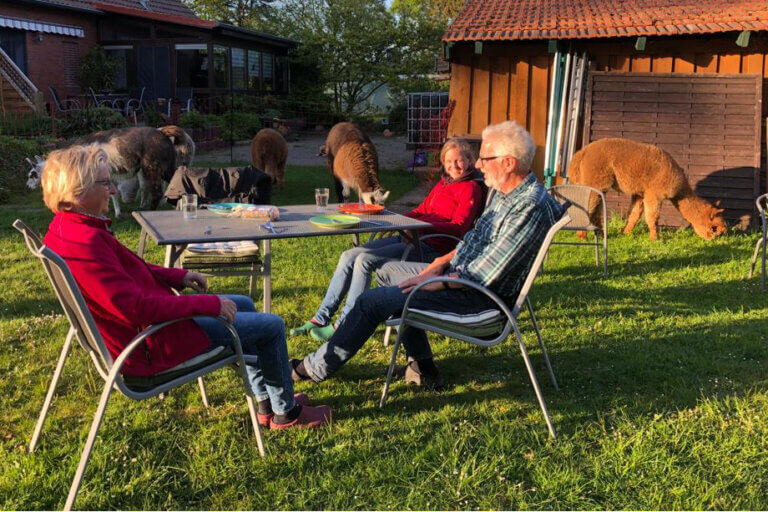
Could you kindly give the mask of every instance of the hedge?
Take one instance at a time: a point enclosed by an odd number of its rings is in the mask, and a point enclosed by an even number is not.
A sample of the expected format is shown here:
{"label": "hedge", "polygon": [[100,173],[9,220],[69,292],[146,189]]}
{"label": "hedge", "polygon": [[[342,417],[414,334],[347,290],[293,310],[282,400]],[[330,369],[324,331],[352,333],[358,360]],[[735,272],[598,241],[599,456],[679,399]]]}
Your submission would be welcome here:
{"label": "hedge", "polygon": [[19,139],[0,135],[0,204],[7,202],[16,195],[23,193],[26,189],[26,182],[30,167],[25,158],[32,158],[36,155],[42,155],[46,153],[46,148],[42,141],[34,139]]}

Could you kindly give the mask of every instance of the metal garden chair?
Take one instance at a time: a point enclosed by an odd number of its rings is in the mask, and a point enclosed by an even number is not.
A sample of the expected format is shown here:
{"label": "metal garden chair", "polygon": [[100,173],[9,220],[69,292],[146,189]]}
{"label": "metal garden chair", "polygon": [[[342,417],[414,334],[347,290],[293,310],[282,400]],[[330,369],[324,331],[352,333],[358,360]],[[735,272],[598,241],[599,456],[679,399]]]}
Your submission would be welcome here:
{"label": "metal garden chair", "polygon": [[62,307],[70,323],[70,329],[59,359],[30,447],[32,451],[39,435],[73,338],[77,339],[81,346],[89,355],[105,384],[64,509],[71,510],[76,499],[111,393],[115,389],[127,397],[136,400],[142,400],[153,397],[192,381],[225,366],[236,365],[245,386],[246,398],[260,454],[265,455],[263,440],[256,416],[256,411],[245,371],[245,360],[239,338],[233,327],[222,319],[214,317],[225,325],[232,336],[234,349],[220,348],[197,356],[171,369],[150,377],[123,376],[120,371],[128,356],[143,343],[147,337],[172,324],[190,319],[190,317],[182,318],[147,327],[132,340],[114,361],[111,356],[99,332],[82,295],[64,260],[42,243],[38,235],[18,219],[13,225],[24,235],[29,251],[40,260],[53,286]]}
{"label": "metal garden chair", "polygon": [[751,267],[749,277],[753,275],[759,253],[762,253],[761,262],[761,291],[766,292],[766,248],[768,244],[768,220],[766,216],[766,211],[768,208],[768,194],[763,194],[756,199],[756,206],[760,216],[761,221],[762,235],[758,240],[756,244],[754,253],[751,262]]}
{"label": "metal garden chair", "polygon": [[[552,245],[579,245],[594,246],[596,266],[600,266],[600,246],[603,250],[603,275],[607,278],[607,261],[608,257],[607,236],[607,210],[605,196],[603,192],[597,189],[583,185],[571,184],[552,186],[551,191],[552,195],[562,202],[566,201],[571,202],[567,212],[573,221],[563,229],[571,231],[581,231],[592,232],[594,236],[594,242],[552,242]],[[590,201],[600,201],[596,207],[601,209],[602,226],[595,225],[590,218]]]}
{"label": "metal garden chair", "polygon": [[48,88],[51,94],[55,110],[57,112],[67,115],[74,112],[82,110],[82,105],[75,99],[71,98],[64,100],[61,99],[56,91],[53,87],[49,86]]}
{"label": "metal garden chair", "polygon": [[485,347],[495,346],[505,340],[511,332],[514,332],[532,384],[551,436],[555,438],[556,434],[518,325],[517,318],[524,304],[530,313],[531,319],[553,386],[559,389],[528,295],[540,267],[556,233],[572,221],[566,213],[561,219],[550,228],[540,248],[513,308],[512,309],[497,295],[483,286],[468,280],[460,279],[450,279],[451,282],[457,282],[485,294],[496,304],[498,308],[472,315],[457,315],[443,312],[416,310],[410,308],[409,303],[417,291],[429,283],[450,280],[442,276],[427,280],[414,288],[406,300],[401,317],[386,321],[387,335],[393,326],[399,326],[399,332],[393,350],[379,406],[383,408],[386,402],[404,327],[408,326],[433,332]]}

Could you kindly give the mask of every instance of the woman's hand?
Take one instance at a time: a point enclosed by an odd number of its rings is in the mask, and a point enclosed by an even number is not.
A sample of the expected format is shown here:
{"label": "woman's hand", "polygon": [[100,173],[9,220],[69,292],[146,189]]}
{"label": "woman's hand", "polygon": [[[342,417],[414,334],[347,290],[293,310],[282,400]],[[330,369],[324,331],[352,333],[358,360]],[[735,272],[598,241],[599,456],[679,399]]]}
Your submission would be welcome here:
{"label": "woman's hand", "polygon": [[182,284],[186,287],[188,287],[199,293],[207,293],[207,278],[203,275],[198,272],[190,271],[183,277]]}
{"label": "woman's hand", "polygon": [[219,316],[223,316],[231,325],[234,322],[235,314],[237,311],[237,306],[232,300],[222,296],[218,296],[220,302],[221,308]]}

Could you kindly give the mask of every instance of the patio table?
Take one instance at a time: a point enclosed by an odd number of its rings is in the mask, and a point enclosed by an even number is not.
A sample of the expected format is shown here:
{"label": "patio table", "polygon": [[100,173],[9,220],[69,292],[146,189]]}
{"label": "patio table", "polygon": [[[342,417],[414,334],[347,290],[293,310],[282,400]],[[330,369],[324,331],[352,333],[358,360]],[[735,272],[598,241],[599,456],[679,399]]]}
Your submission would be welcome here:
{"label": "patio table", "polygon": [[[352,234],[355,244],[359,244],[359,234],[386,231],[408,231],[415,243],[416,251],[421,252],[417,231],[432,227],[429,223],[406,217],[387,210],[377,215],[357,215],[361,220],[357,227],[342,229],[319,228],[308,221],[319,214],[315,205],[294,205],[279,207],[280,219],[272,223],[273,229],[264,226],[265,221],[254,219],[246,219],[215,214],[203,208],[199,209],[195,219],[184,219],[180,210],[137,211],[132,214],[142,228],[137,254],[142,258],[148,234],[158,245],[166,246],[164,266],[173,267],[188,244],[198,243],[234,241],[263,241],[261,250],[264,273],[264,312],[271,312],[271,241],[277,239]],[[337,213],[336,205],[329,205],[325,213]]]}

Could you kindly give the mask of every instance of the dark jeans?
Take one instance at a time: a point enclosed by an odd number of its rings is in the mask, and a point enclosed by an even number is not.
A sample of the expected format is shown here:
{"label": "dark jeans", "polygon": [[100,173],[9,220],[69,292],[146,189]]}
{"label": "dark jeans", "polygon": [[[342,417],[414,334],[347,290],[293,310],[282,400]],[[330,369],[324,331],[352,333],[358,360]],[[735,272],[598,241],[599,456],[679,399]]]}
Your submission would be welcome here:
{"label": "dark jeans", "polygon": [[[304,361],[305,367],[313,380],[320,383],[335,372],[356,354],[380,324],[392,315],[400,314],[408,296],[396,286],[383,286],[363,293],[328,342],[306,357]],[[418,309],[459,313],[474,313],[484,311],[494,307],[493,303],[485,296],[469,289],[430,291],[417,292],[410,302],[408,307]],[[414,360],[432,358],[432,353],[425,331],[406,327],[402,339],[408,358]],[[380,282],[399,283],[401,277],[412,275],[412,271],[404,273],[402,267],[398,265],[388,273],[388,263],[378,273]],[[418,269],[418,264],[409,269]]]}

